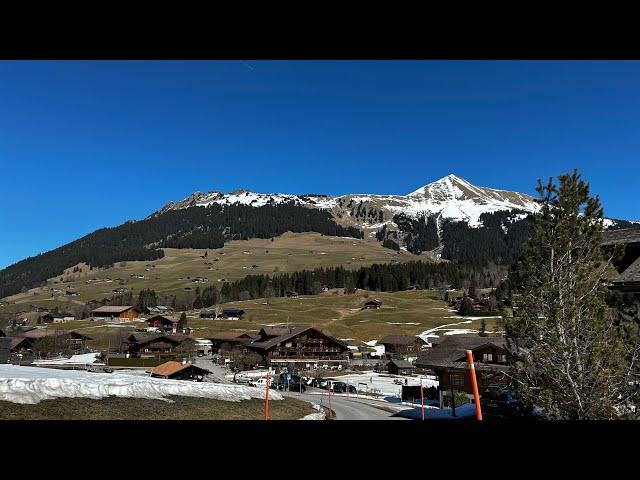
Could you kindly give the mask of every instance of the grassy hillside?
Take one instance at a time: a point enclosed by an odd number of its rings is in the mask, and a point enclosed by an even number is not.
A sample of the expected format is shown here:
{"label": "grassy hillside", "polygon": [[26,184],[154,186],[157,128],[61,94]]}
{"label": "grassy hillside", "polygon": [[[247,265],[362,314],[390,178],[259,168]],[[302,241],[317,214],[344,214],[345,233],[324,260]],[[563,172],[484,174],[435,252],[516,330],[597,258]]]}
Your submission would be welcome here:
{"label": "grassy hillside", "polygon": [[[133,291],[135,296],[141,289],[152,288],[159,293],[176,294],[183,293],[185,287],[205,286],[209,284],[221,285],[218,279],[236,280],[251,274],[271,274],[327,266],[342,265],[346,268],[354,268],[375,263],[401,262],[419,258],[407,252],[397,252],[384,248],[374,239],[369,238],[363,239],[323,236],[317,233],[287,233],[272,240],[258,239],[232,241],[219,249],[202,250],[198,249],[166,249],[164,258],[151,262],[135,261],[117,263],[111,268],[89,270],[88,265],[80,265],[82,272],[74,272],[70,267],[64,274],[49,280],[45,286],[5,298],[14,303],[1,307],[0,311],[28,311],[30,305],[76,310],[90,300],[111,297],[113,289],[120,287]],[[57,288],[63,293],[68,290],[76,290],[80,296],[69,297],[62,295],[52,296],[51,288]],[[208,284],[195,284],[186,277],[208,277]],[[144,279],[133,278],[129,275],[144,274]],[[91,279],[99,279],[97,283],[85,283]],[[201,258],[205,251],[209,252],[207,258]]]}
{"label": "grassy hillside", "polygon": [[[206,338],[216,332],[232,330],[258,332],[263,326],[289,322],[295,325],[312,325],[346,341],[350,345],[360,345],[365,341],[378,340],[387,334],[396,333],[418,334],[432,328],[447,325],[452,329],[479,329],[481,321],[476,319],[468,323],[449,308],[436,291],[370,292],[359,290],[354,294],[346,295],[339,289],[312,296],[300,296],[296,298],[274,298],[268,306],[264,300],[255,300],[232,302],[224,305],[242,308],[246,313],[241,321],[199,319],[196,312],[188,312],[188,325],[195,329],[194,336]],[[89,344],[95,348],[104,348],[116,345],[144,323],[140,321],[122,325],[108,325],[101,321],[81,320],[58,325],[54,328],[75,329],[95,339]],[[363,303],[372,298],[379,298],[384,305],[378,310],[362,310]],[[491,331],[502,328],[498,319],[485,319],[487,330]]]}

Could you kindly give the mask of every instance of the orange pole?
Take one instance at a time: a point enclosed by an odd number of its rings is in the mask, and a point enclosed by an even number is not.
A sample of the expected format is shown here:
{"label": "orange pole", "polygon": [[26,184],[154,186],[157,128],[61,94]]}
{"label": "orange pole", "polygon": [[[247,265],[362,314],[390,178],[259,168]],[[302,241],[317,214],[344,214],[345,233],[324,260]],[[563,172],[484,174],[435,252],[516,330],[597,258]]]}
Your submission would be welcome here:
{"label": "orange pole", "polygon": [[476,409],[476,417],[478,421],[482,421],[482,415],[480,403],[479,394],[476,376],[474,362],[473,358],[473,354],[471,350],[467,350],[467,358],[469,365],[472,384],[473,390]]}
{"label": "orange pole", "polygon": [[269,420],[269,393],[270,373],[268,369],[267,373],[266,382],[266,387],[265,408],[265,420]]}
{"label": "orange pole", "polygon": [[421,407],[422,411],[421,413],[422,417],[422,421],[424,421],[425,417],[424,404],[424,399],[422,382],[422,378],[420,379],[421,395]]}

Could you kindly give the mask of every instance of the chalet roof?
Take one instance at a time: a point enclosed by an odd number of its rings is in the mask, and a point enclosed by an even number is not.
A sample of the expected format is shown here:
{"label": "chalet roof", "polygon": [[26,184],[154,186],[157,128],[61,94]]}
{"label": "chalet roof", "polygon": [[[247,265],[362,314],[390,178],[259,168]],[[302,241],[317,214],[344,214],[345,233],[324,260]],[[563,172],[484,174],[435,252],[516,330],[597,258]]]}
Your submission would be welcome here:
{"label": "chalet roof", "polygon": [[15,348],[22,343],[31,341],[31,339],[30,338],[22,337],[9,337],[10,339],[10,347],[11,349]]}
{"label": "chalet roof", "polygon": [[278,336],[286,334],[290,332],[291,327],[263,327],[260,331],[260,333],[262,333],[267,336]]}
{"label": "chalet roof", "polygon": [[155,367],[151,371],[151,375],[166,376],[170,376],[183,370],[188,369],[192,369],[197,370],[204,374],[210,373],[210,372],[194,365],[189,363],[184,364],[180,362],[174,361],[169,361]]}
{"label": "chalet roof", "polygon": [[326,337],[329,338],[336,343],[340,345],[347,351],[348,346],[343,342],[331,336],[326,333],[309,326],[299,326],[297,327],[290,327],[287,333],[281,335],[263,342],[253,342],[250,346],[263,350],[267,350],[275,346],[280,343],[297,336],[309,330],[313,330],[317,331]]}
{"label": "chalet roof", "polygon": [[602,237],[602,244],[605,245],[628,244],[636,243],[640,243],[640,228],[627,228],[623,229],[609,230],[603,232]]}
{"label": "chalet roof", "polygon": [[67,335],[77,338],[82,338],[86,340],[91,340],[91,338],[78,332],[65,330],[51,329],[38,328],[25,331],[21,332],[22,337],[33,339],[38,339],[46,337],[64,336]]}
{"label": "chalet roof", "polygon": [[209,338],[213,340],[238,340],[243,338],[252,339],[256,338],[256,336],[252,334],[247,332],[242,332],[224,331],[222,332],[218,332],[214,334]]}
{"label": "chalet roof", "polygon": [[93,310],[93,313],[122,313],[129,310],[135,308],[132,306],[103,306]]}
{"label": "chalet roof", "polygon": [[416,367],[411,363],[411,362],[404,360],[397,359],[393,359],[387,363],[387,366],[391,364],[397,365],[396,366],[401,369],[414,368]]}
{"label": "chalet roof", "polygon": [[639,282],[640,282],[640,257],[639,257],[615,279],[613,279],[613,283]]}
{"label": "chalet roof", "polygon": [[49,316],[53,318],[73,317],[74,317],[74,314],[67,312],[50,312],[43,315],[44,317]]}
{"label": "chalet roof", "polygon": [[421,367],[431,367],[435,366],[448,367],[459,366],[466,363],[466,351],[475,349],[488,344],[492,344],[499,347],[507,348],[505,336],[488,336],[484,337],[478,336],[454,335],[443,340],[438,346],[430,348],[415,361],[415,365]]}
{"label": "chalet roof", "polygon": [[412,345],[418,342],[424,344],[424,340],[418,336],[405,334],[391,334],[382,338],[378,343],[381,344],[404,345]]}
{"label": "chalet roof", "polygon": [[168,340],[170,343],[179,344],[188,339],[192,338],[187,336],[173,335],[138,335],[132,334],[128,339],[130,344],[144,345],[145,344],[160,340]]}

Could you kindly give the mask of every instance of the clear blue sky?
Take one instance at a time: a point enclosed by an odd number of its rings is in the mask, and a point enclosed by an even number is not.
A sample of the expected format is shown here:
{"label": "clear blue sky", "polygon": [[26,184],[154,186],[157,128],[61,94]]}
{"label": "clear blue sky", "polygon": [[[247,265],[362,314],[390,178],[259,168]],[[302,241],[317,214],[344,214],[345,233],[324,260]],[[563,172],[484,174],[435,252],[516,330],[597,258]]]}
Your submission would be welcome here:
{"label": "clear blue sky", "polygon": [[529,62],[391,61],[381,62],[259,61],[255,60],[208,62],[0,62],[0,267],[71,241],[98,228],[145,217],[168,201],[182,198],[194,191],[249,189],[264,192],[341,194],[354,192],[404,194],[451,172],[479,185],[534,193],[536,179],[578,168],[602,198],[607,216],[639,220],[638,187],[640,183],[640,62]]}

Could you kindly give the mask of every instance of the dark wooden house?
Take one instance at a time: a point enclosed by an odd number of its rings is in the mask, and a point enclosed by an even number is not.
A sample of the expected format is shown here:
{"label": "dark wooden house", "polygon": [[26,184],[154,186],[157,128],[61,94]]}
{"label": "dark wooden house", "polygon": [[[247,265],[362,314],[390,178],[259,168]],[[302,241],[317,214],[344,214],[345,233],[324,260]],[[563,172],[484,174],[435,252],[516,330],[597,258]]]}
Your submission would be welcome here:
{"label": "dark wooden house", "polygon": [[387,372],[394,375],[407,375],[413,373],[416,367],[412,363],[405,360],[393,359],[386,364]]}
{"label": "dark wooden house", "polygon": [[473,392],[466,352],[472,350],[480,395],[492,384],[505,384],[509,382],[506,376],[508,352],[505,337],[501,336],[476,336],[456,335],[448,337],[435,347],[429,349],[414,362],[416,367],[432,371],[438,376],[441,403],[443,392],[450,392],[452,389],[459,392],[463,392],[471,396]]}
{"label": "dark wooden house", "polygon": [[257,336],[246,332],[240,332],[229,331],[225,332],[218,332],[210,337],[209,338],[212,343],[212,351],[219,354],[221,350],[234,350],[249,351],[247,345],[257,339]]}
{"label": "dark wooden house", "polygon": [[389,356],[404,355],[408,355],[409,356],[421,354],[423,347],[428,344],[419,336],[404,334],[393,334],[383,337],[378,343],[385,346],[385,354]]}
{"label": "dark wooden house", "polygon": [[382,306],[382,302],[378,299],[373,299],[368,301],[364,304],[363,309],[378,309]]}
{"label": "dark wooden house", "polygon": [[41,317],[41,323],[63,323],[75,320],[74,314],[66,312],[51,312],[47,313]]}
{"label": "dark wooden house", "polygon": [[153,328],[158,328],[164,331],[176,331],[180,318],[175,316],[161,315],[157,315],[150,318],[146,321],[148,327]]}
{"label": "dark wooden house", "polygon": [[196,350],[194,339],[185,336],[173,335],[131,335],[128,339],[126,347],[130,356],[138,358],[177,358],[185,356],[192,356]]}
{"label": "dark wooden house", "polygon": [[19,337],[27,338],[32,341],[32,350],[44,354],[61,352],[80,353],[86,351],[86,342],[92,338],[78,332],[45,328],[33,328],[20,334]]}
{"label": "dark wooden house", "polygon": [[235,320],[240,319],[245,313],[245,311],[241,309],[233,308],[227,308],[222,310],[222,315],[221,313],[222,318],[227,319],[231,319]]}
{"label": "dark wooden house", "polygon": [[623,292],[636,293],[640,293],[640,228],[627,228],[623,229],[611,230],[603,232],[602,240],[604,250],[611,250],[618,245],[624,245],[624,255],[613,263],[616,269],[615,273],[609,280],[612,288]]}
{"label": "dark wooden house", "polygon": [[93,317],[97,318],[106,319],[114,319],[118,318],[122,321],[129,321],[132,319],[138,318],[140,313],[138,309],[132,306],[103,306],[96,309],[91,312]]}
{"label": "dark wooden house", "polygon": [[351,351],[345,343],[315,328],[306,326],[298,327],[290,327],[287,332],[265,341],[255,341],[248,345],[252,350],[262,355],[266,362],[273,365],[292,367],[303,367],[307,365],[328,364],[347,364],[351,357]]}
{"label": "dark wooden house", "polygon": [[163,378],[167,379],[182,380],[202,382],[205,376],[211,372],[189,363],[173,361],[169,361],[155,367],[151,371],[151,377]]}

